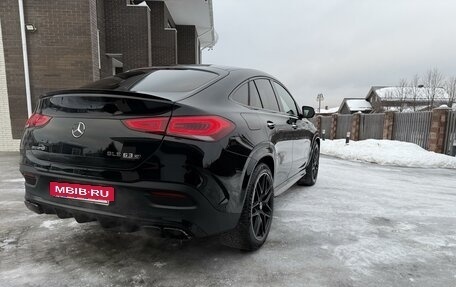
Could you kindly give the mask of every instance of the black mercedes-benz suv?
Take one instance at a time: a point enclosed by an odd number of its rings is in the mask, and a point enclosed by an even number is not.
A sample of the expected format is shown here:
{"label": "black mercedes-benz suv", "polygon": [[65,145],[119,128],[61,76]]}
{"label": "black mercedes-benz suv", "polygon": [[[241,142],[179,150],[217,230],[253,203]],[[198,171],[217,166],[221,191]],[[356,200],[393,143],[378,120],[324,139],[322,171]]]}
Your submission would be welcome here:
{"label": "black mercedes-benz suv", "polygon": [[136,69],[107,78],[78,89],[52,92],[40,97],[33,115],[27,121],[21,144],[21,159],[20,170],[25,179],[25,204],[31,210],[38,213],[55,214],[61,218],[73,217],[80,223],[97,220],[105,228],[116,227],[126,231],[133,231],[139,228],[158,230],[163,234],[188,237],[219,234],[224,244],[246,250],[257,250],[267,239],[273,216],[274,198],[294,184],[312,185],[316,182],[319,164],[319,138],[316,128],[308,119],[314,116],[314,110],[306,105],[300,109],[286,88],[272,76],[255,70],[204,65]]}

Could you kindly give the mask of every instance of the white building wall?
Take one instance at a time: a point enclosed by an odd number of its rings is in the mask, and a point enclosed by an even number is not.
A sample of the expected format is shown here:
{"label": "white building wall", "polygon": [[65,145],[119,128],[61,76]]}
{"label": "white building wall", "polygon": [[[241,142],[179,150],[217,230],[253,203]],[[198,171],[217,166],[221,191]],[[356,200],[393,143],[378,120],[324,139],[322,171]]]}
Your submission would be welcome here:
{"label": "white building wall", "polygon": [[3,42],[1,24],[1,18],[0,21],[0,151],[19,151],[19,146],[20,140],[13,140],[12,137],[11,122],[9,112],[9,108],[7,88],[6,73],[6,69],[4,55]]}

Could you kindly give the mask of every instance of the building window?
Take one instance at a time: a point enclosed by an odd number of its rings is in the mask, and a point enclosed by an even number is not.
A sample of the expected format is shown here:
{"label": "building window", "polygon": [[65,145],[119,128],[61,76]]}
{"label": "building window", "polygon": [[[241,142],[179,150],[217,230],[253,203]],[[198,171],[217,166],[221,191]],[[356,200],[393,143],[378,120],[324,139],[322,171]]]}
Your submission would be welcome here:
{"label": "building window", "polygon": [[120,61],[114,58],[112,58],[112,74],[115,75],[123,72],[123,63]]}
{"label": "building window", "polygon": [[141,1],[135,0],[126,0],[126,6],[133,6],[144,7],[148,7],[145,1],[139,2]]}

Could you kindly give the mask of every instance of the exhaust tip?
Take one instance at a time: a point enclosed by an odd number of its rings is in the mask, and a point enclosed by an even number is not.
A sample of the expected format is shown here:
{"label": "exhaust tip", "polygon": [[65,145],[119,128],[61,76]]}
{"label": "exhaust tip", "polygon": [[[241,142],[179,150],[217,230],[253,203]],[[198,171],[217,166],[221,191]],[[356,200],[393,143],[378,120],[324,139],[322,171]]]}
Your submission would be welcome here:
{"label": "exhaust tip", "polygon": [[142,226],[141,228],[147,232],[150,235],[158,236],[164,238],[170,238],[184,240],[189,240],[193,237],[190,234],[183,230],[179,228],[169,227],[156,226],[152,226],[148,225],[149,226]]}
{"label": "exhaust tip", "polygon": [[163,231],[167,236],[168,234],[172,237],[178,238],[181,239],[191,239],[191,237],[188,233],[181,229],[168,227],[164,227],[163,230]]}
{"label": "exhaust tip", "polygon": [[29,201],[27,200],[24,201],[24,202],[27,208],[32,211],[38,214],[43,214],[44,211],[43,210],[40,205],[37,204]]}

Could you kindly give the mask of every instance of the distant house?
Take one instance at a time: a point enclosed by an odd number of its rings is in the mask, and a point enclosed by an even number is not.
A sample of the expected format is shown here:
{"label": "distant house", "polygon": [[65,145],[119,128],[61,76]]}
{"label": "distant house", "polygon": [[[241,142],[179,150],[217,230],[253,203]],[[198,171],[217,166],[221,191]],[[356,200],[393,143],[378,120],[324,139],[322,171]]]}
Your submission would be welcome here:
{"label": "distant house", "polygon": [[317,115],[322,115],[326,116],[334,114],[338,112],[339,108],[340,107],[328,108],[328,106],[324,107],[326,108],[319,110],[321,111],[317,111]]}
{"label": "distant house", "polygon": [[373,109],[371,105],[366,99],[362,98],[345,98],[341,104],[338,110],[339,115],[340,114],[351,114],[359,112],[366,113],[371,113]]}
{"label": "distant house", "polygon": [[[372,106],[374,112],[395,111],[406,112],[428,110],[449,103],[450,97],[444,88],[437,88],[432,102],[431,97],[432,91],[425,87],[396,87],[374,86],[369,90],[366,99]],[[431,102],[433,103],[431,108]]]}

